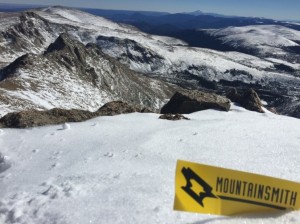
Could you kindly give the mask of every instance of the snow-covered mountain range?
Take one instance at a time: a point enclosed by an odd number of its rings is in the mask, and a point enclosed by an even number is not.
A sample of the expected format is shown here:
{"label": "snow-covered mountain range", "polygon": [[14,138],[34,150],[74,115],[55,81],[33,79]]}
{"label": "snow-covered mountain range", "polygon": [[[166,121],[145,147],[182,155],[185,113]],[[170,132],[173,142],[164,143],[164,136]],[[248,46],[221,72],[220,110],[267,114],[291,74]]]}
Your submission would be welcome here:
{"label": "snow-covered mountain range", "polygon": [[[29,12],[9,14],[5,13],[1,14],[0,50],[1,56],[0,62],[2,66],[1,74],[1,99],[6,108],[11,107],[6,102],[16,99],[16,105],[20,105],[19,101],[28,100],[28,93],[21,88],[17,88],[19,94],[14,94],[15,90],[10,83],[21,82],[31,77],[34,82],[33,86],[42,79],[53,79],[58,80],[62,78],[59,74],[68,74],[66,63],[56,63],[61,57],[55,59],[47,57],[47,49],[62,33],[66,33],[70,39],[82,44],[81,48],[97,48],[109,57],[116,59],[112,64],[119,61],[140,75],[140,77],[150,76],[186,87],[199,88],[211,88],[221,92],[228,87],[242,84],[250,87],[254,86],[264,91],[268,103],[272,106],[277,106],[280,112],[291,114],[296,110],[300,84],[299,73],[300,61],[297,52],[287,54],[284,49],[291,46],[295,50],[299,45],[299,31],[279,26],[256,26],[237,28],[228,28],[221,30],[206,30],[208,34],[233,47],[239,46],[256,50],[262,54],[248,54],[236,51],[227,52],[201,48],[190,47],[183,41],[174,38],[151,35],[144,33],[129,25],[118,24],[103,18],[73,9],[58,7],[51,7],[40,10],[34,10]],[[85,97],[80,99],[80,103],[71,101],[67,97],[68,108],[72,106],[87,109],[95,109],[105,101],[100,99],[115,99],[121,96],[113,96],[104,89],[103,83],[98,86],[99,97],[95,100],[90,97],[92,91],[81,91]],[[46,108],[65,105],[63,104],[55,104],[59,92],[66,91],[52,88],[47,98],[40,88],[32,88],[31,96],[44,100],[37,108]],[[93,61],[92,56],[86,58],[84,62],[86,69],[95,69],[97,77],[103,75],[98,67],[99,61]],[[158,108],[169,95],[164,92],[163,97],[153,96],[147,106]],[[32,54],[29,60],[19,59],[26,53]],[[287,107],[285,102],[293,106],[287,111],[282,110]],[[13,110],[20,110],[24,106],[15,106]],[[73,65],[68,65],[71,66],[68,77],[73,75],[74,71],[70,72]],[[108,83],[108,87],[116,91],[114,86]],[[165,84],[155,80],[161,87]],[[22,66],[14,60],[22,61]],[[43,66],[48,63],[56,66]],[[33,65],[28,64],[28,61],[33,61]],[[75,75],[71,80],[78,80]],[[140,104],[143,100],[133,102]],[[163,92],[165,88],[158,88]],[[4,81],[10,84],[3,85]],[[77,86],[73,82],[71,86]],[[13,94],[13,98],[7,98]],[[282,96],[277,98],[273,95]]]}
{"label": "snow-covered mountain range", "polygon": [[[237,49],[242,48],[252,51],[257,55],[266,57],[267,56],[272,56],[276,58],[282,58],[291,62],[291,67],[299,70],[299,66],[300,60],[299,55],[297,55],[292,51],[300,48],[299,44],[300,42],[300,31],[277,25],[254,25],[256,26],[234,27],[230,27],[222,29],[214,30],[207,30],[211,35],[219,38],[224,44],[229,45]],[[287,55],[288,54],[294,54],[296,55]]]}

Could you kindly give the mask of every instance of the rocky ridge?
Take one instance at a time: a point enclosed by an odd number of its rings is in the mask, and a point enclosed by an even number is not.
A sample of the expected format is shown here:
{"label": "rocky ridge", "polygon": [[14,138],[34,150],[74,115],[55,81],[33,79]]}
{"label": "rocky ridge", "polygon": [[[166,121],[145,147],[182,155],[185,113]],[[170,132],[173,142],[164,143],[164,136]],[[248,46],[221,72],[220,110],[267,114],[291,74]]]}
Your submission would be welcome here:
{"label": "rocky ridge", "polygon": [[124,65],[103,53],[100,49],[93,44],[84,45],[80,42],[74,39],[69,35],[64,33],[59,36],[46,50],[43,54],[39,55],[33,54],[27,54],[22,56],[0,71],[3,80],[0,83],[0,102],[12,111],[16,111],[24,109],[49,109],[57,107],[68,109],[74,109],[95,110],[102,105],[107,102],[115,100],[121,100],[132,104],[141,105],[154,109],[160,108],[169,97],[174,93],[176,88],[179,88],[155,79],[149,78],[129,69]]}
{"label": "rocky ridge", "polygon": [[56,108],[49,110],[43,111],[33,110],[35,109],[25,111],[9,113],[0,119],[0,127],[5,128],[26,128],[39,126],[61,124],[67,122],[80,122],[100,116],[110,116],[129,113],[138,112],[142,113],[147,112],[151,112],[151,110],[137,106],[133,106],[123,102],[119,101],[114,101],[106,104],[94,112],[87,111],[83,110],[75,110],[77,109],[68,110]]}

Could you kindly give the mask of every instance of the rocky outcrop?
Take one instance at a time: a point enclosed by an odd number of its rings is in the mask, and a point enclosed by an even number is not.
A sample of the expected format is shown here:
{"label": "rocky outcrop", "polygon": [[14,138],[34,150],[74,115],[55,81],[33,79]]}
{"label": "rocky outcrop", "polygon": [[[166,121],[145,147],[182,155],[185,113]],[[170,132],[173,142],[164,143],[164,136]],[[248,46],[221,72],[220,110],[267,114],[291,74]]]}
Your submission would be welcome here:
{"label": "rocky outcrop", "polygon": [[24,68],[29,67],[33,64],[32,63],[30,59],[30,55],[29,54],[25,54],[23,55],[15,60],[15,61],[10,64],[2,69],[0,69],[0,81],[1,81],[11,76],[15,75],[17,71],[20,68]]}
{"label": "rocky outcrop", "polygon": [[121,101],[112,101],[114,102],[110,102],[101,107],[96,113],[99,116],[111,116],[121,114],[132,113],[136,112],[145,113],[153,113],[150,109],[146,108],[141,108],[137,106],[133,106],[128,104]]}
{"label": "rocky outcrop", "polygon": [[9,113],[0,119],[0,123],[2,123],[4,127],[13,128],[26,128],[47,125],[58,124],[66,122],[76,122],[83,121],[88,119],[93,118],[93,113],[87,111],[79,110],[72,110],[56,109],[52,109],[47,111],[29,110],[26,111]]}
{"label": "rocky outcrop", "polygon": [[173,121],[180,120],[184,120],[182,119],[186,120],[190,120],[190,119],[186,117],[181,114],[164,114],[160,116],[159,119],[171,120]]}
{"label": "rocky outcrop", "polygon": [[34,110],[30,110],[19,112],[10,113],[6,115],[0,119],[0,127],[13,128],[26,128],[46,125],[50,125],[61,124],[67,122],[79,122],[87,120],[99,116],[109,116],[137,112],[149,112],[150,110],[144,108],[140,108],[137,106],[133,106],[123,102],[119,101],[114,101],[106,104],[97,111],[93,112],[83,110],[79,110],[71,109],[73,110],[57,109],[57,108],[49,110],[43,111]]}
{"label": "rocky outcrop", "polygon": [[263,109],[262,108],[262,104],[260,99],[257,93],[252,89],[250,89],[246,91],[242,94],[239,94],[235,88],[233,88],[226,95],[230,100],[239,104],[243,107],[248,110],[264,113]]}
{"label": "rocky outcrop", "polygon": [[230,100],[222,96],[213,93],[209,93],[198,91],[186,91],[184,92],[176,92],[172,97],[169,102],[165,105],[163,107],[161,110],[162,115],[163,114],[167,114],[169,113],[174,114],[178,113],[183,114],[187,114],[192,113],[198,111],[209,109],[215,109],[223,111],[229,111],[230,107]]}
{"label": "rocky outcrop", "polygon": [[226,97],[232,101],[233,102],[239,102],[240,100],[240,94],[239,96],[238,92],[236,88],[232,88],[227,92]]}
{"label": "rocky outcrop", "polygon": [[244,92],[244,93],[241,98],[240,104],[245,108],[252,111],[256,111],[259,112],[264,113],[263,109],[262,108],[262,104],[260,99],[258,95],[253,89],[249,89],[248,91]]}

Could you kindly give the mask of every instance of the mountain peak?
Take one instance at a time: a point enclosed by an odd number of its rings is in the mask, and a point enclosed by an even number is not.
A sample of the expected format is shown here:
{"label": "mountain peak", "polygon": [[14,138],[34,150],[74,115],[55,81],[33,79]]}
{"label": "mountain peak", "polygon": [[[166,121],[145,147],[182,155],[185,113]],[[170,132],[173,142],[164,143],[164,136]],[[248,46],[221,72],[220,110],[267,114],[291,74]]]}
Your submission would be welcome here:
{"label": "mountain peak", "polygon": [[196,10],[196,11],[183,13],[185,14],[197,16],[199,15],[203,15],[204,13],[200,10]]}
{"label": "mountain peak", "polygon": [[4,80],[12,74],[16,72],[18,68],[23,67],[29,66],[31,65],[30,54],[25,54],[21,56],[17,58],[17,59],[7,66],[0,70],[0,81]]}
{"label": "mountain peak", "polygon": [[46,51],[46,53],[50,53],[55,51],[59,51],[68,49],[71,50],[77,47],[83,46],[83,44],[82,43],[78,41],[73,39],[70,35],[66,33],[61,33],[58,38],[51,44],[49,46]]}
{"label": "mountain peak", "polygon": [[200,10],[196,10],[196,11],[190,13],[190,14],[197,15],[202,15],[204,13]]}

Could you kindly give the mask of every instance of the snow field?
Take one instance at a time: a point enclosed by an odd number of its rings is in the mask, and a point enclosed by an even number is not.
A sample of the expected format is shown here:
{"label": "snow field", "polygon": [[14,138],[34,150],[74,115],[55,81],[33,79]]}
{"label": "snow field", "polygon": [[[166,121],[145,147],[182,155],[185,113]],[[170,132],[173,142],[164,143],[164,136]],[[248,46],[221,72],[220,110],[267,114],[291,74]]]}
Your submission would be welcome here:
{"label": "snow field", "polygon": [[292,223],[296,224],[300,222],[298,211],[274,214],[245,215],[238,217],[226,217],[177,212],[173,211],[175,169],[177,160],[179,159],[267,175],[299,182],[300,165],[299,160],[300,120],[270,113],[262,114],[251,112],[234,105],[230,112],[207,110],[187,115],[191,120],[172,121],[160,120],[157,114],[140,114],[136,113],[109,117],[101,117],[80,123],[71,123],[72,128],[67,131],[61,130],[61,125],[19,130],[13,129],[5,129],[5,133],[0,138],[1,153],[9,158],[11,167],[0,174],[0,223],[143,223],[237,223],[252,224],[256,223],[271,224]]}

